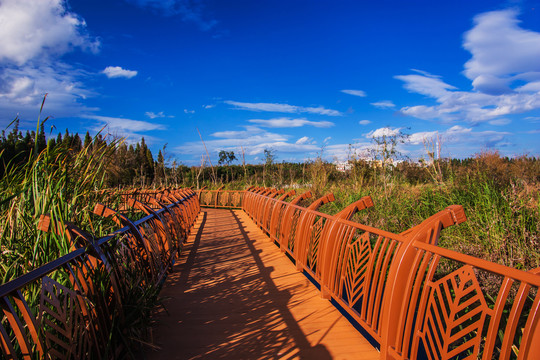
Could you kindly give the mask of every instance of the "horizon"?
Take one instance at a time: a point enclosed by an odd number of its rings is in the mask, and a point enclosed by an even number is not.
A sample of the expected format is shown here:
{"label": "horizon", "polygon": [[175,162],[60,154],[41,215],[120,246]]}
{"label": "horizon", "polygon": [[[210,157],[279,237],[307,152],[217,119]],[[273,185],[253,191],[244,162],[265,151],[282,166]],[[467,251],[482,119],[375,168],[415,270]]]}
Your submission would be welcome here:
{"label": "horizon", "polygon": [[273,149],[277,162],[302,162],[315,159],[321,152],[329,162],[346,160],[352,147],[360,155],[371,148],[373,137],[406,133],[410,139],[398,149],[414,161],[426,156],[423,141],[441,137],[441,157],[463,159],[485,151],[497,151],[503,156],[540,156],[540,3],[533,1],[469,2],[461,1],[445,4],[420,1],[405,4],[395,1],[364,3],[352,1],[325,2],[291,1],[266,2],[193,0],[152,1],[148,0],[83,1],[79,0],[4,0],[0,5],[0,124],[3,129],[18,115],[21,130],[35,130],[43,95],[48,94],[41,118],[52,116],[45,127],[50,138],[65,132],[95,135],[101,128],[134,144],[144,137],[154,156],[166,147],[166,158],[189,166],[198,165],[205,150],[198,134],[199,130],[216,165],[219,151],[234,151],[238,159],[243,146],[246,151],[246,162],[255,164],[264,161],[263,149]]}

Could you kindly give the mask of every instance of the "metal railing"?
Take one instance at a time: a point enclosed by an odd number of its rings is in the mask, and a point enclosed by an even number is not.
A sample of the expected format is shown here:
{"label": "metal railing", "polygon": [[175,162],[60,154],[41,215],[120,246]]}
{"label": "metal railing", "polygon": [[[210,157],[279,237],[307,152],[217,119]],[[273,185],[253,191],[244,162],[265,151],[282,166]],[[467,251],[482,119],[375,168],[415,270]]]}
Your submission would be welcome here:
{"label": "metal railing", "polygon": [[400,234],[395,234],[351,221],[352,214],[374,205],[370,198],[366,197],[350,205],[338,214],[332,216],[316,211],[322,204],[334,200],[332,193],[316,200],[307,208],[297,205],[301,200],[311,197],[311,192],[304,193],[291,202],[285,202],[284,198],[293,194],[274,189],[252,188],[243,193],[242,208],[296,263],[298,269],[310,275],[320,286],[322,297],[336,301],[379,345],[382,359],[413,359],[425,357],[429,359],[511,359],[540,359],[539,305],[540,268],[527,272],[511,268],[446,249],[437,246],[440,230],[464,222],[466,218],[462,206],[454,205],[432,216],[416,226]]}
{"label": "metal railing", "polygon": [[201,206],[217,208],[241,208],[242,204],[242,201],[245,191],[229,190],[222,190],[222,187],[216,190],[207,190],[204,188],[197,191],[199,198]]}
{"label": "metal railing", "polygon": [[98,215],[112,218],[121,228],[108,236],[98,239],[73,225],[51,223],[49,216],[42,216],[40,223],[41,230],[66,234],[73,247],[73,251],[14,280],[0,286],[0,303],[3,313],[0,323],[0,354],[6,359],[58,358],[63,359],[96,358],[106,359],[119,357],[126,349],[118,346],[121,341],[111,345],[115,330],[121,332],[138,319],[127,319],[126,307],[131,305],[146,291],[159,287],[187,236],[200,210],[197,194],[189,189],[151,193],[139,192],[137,197],[123,196],[122,211],[129,208],[144,212],[145,216],[137,221],[132,221],[122,213],[98,203],[93,211]]}
{"label": "metal railing", "polygon": [[[94,211],[99,215],[113,218],[123,228],[106,237],[95,240],[90,235],[71,225],[49,224],[47,216],[42,219],[42,229],[68,233],[74,247],[71,253],[0,287],[0,299],[4,315],[0,327],[0,349],[5,358],[32,358],[36,354],[41,357],[76,358],[88,357],[107,358],[116,356],[107,346],[114,321],[125,321],[123,307],[132,295],[129,289],[153,286],[160,283],[194,222],[201,206],[243,209],[296,264],[297,269],[305,272],[319,284],[322,297],[335,301],[379,345],[382,359],[493,359],[540,359],[540,293],[540,269],[521,271],[436,246],[442,229],[467,221],[462,206],[453,205],[399,235],[351,221],[354,214],[374,205],[370,197],[364,197],[333,216],[318,211],[321,205],[334,200],[332,193],[315,200],[307,208],[299,205],[313,196],[308,191],[287,202],[296,192],[252,187],[244,191],[199,190],[197,194],[191,190],[126,193],[120,206],[122,210],[138,209],[147,215],[134,223],[121,212],[99,204]],[[109,279],[108,286],[98,288],[96,284],[103,284],[103,277]]]}

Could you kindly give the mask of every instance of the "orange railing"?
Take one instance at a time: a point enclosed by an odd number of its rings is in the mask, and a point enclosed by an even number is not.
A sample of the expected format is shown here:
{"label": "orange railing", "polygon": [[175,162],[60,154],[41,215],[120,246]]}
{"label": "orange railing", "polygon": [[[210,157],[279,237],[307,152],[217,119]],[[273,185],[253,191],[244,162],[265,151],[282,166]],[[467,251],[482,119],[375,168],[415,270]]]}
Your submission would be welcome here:
{"label": "orange railing", "polygon": [[[116,358],[130,350],[121,346],[125,330],[141,319],[127,318],[126,307],[133,307],[144,293],[160,286],[166,273],[186,239],[200,209],[196,193],[189,189],[167,190],[151,193],[123,194],[120,212],[102,204],[97,204],[93,212],[98,216],[111,217],[118,225],[119,229],[106,237],[96,239],[90,234],[71,224],[59,224],[52,222],[48,216],[42,216],[40,223],[41,230],[65,233],[72,246],[73,251],[12,281],[0,286],[0,302],[3,313],[0,323],[0,354],[6,359],[58,358],[63,359],[96,358],[100,359]],[[141,220],[131,221],[123,212],[129,209],[142,212],[145,216]],[[116,335],[116,342],[111,341]]]}
{"label": "orange railing", "polygon": [[[114,357],[105,347],[114,321],[123,321],[123,306],[134,283],[141,288],[160,283],[193,224],[201,206],[243,209],[295,263],[297,268],[307,274],[320,288],[322,297],[332,300],[351,319],[362,327],[367,335],[380,349],[382,359],[493,359],[540,359],[539,307],[540,268],[525,272],[442,248],[437,245],[441,229],[467,221],[462,206],[453,205],[399,235],[351,221],[354,214],[374,205],[370,197],[364,197],[333,216],[318,211],[321,205],[335,200],[331,193],[304,206],[313,195],[307,191],[287,202],[296,192],[252,187],[242,191],[209,190],[143,191],[124,193],[117,212],[106,205],[96,205],[95,214],[110,217],[123,227],[107,237],[95,240],[88,234],[72,225],[50,224],[47,216],[42,219],[42,229],[67,233],[74,247],[73,252],[0,287],[0,298],[4,316],[0,324],[0,350],[5,358],[30,358],[36,355],[54,357]],[[110,287],[98,288],[93,280],[104,273],[110,278]],[[134,209],[144,212],[145,218],[132,222],[125,214]],[[40,300],[32,299],[38,310],[31,310],[28,297],[37,293]]]}
{"label": "orange railing", "polygon": [[216,190],[207,190],[204,188],[197,191],[199,198],[201,206],[211,207],[218,208],[241,208],[244,191],[226,190],[222,190],[222,187]]}
{"label": "orange railing", "polygon": [[[381,359],[413,359],[424,357],[431,359],[476,359],[508,358],[529,359],[540,358],[539,301],[540,269],[528,272],[518,270],[438,247],[437,243],[441,229],[466,221],[462,206],[451,206],[401,234],[395,234],[350,221],[353,213],[374,205],[370,198],[366,197],[350,205],[338,214],[332,216],[316,211],[322,204],[334,200],[332,193],[316,200],[308,208],[297,205],[301,200],[311,197],[311,192],[304,193],[291,202],[285,202],[283,198],[294,195],[273,189],[253,188],[243,194],[242,208],[296,263],[297,268],[304,271],[318,283],[323,297],[333,300],[380,345]],[[484,289],[496,287],[489,295]]]}

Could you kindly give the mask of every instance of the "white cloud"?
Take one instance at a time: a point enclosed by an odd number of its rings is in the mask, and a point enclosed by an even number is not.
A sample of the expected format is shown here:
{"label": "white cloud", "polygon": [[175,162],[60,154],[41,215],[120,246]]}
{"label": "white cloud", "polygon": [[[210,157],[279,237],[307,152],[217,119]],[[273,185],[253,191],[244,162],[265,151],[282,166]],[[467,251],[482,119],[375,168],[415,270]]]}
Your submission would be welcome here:
{"label": "white cloud", "polygon": [[535,32],[524,29],[519,26],[518,13],[514,8],[505,10],[495,11],[480,14],[474,18],[475,26],[465,34],[463,47],[472,54],[472,58],[465,64],[464,74],[473,81],[473,85],[476,90],[493,95],[499,95],[511,91],[509,85],[514,79],[529,80],[540,80],[540,33]]}
{"label": "white cloud", "polygon": [[372,143],[367,141],[359,141],[357,140],[353,143],[328,145],[324,149],[326,156],[333,160],[344,161],[348,160],[352,158],[362,158],[367,157],[367,151],[372,147]]}
{"label": "white cloud", "polygon": [[341,90],[343,93],[355,96],[364,97],[368,96],[367,95],[364,91],[360,90]]}
{"label": "white cloud", "polygon": [[401,128],[396,128],[384,127],[372,131],[365,135],[366,138],[377,138],[385,136],[388,137],[395,136],[399,134],[401,130]]}
{"label": "white cloud", "polygon": [[331,122],[327,121],[310,121],[304,118],[295,119],[287,118],[275,118],[266,120],[262,119],[255,119],[247,120],[251,123],[254,123],[258,125],[263,127],[274,128],[288,128],[301,127],[307,125],[316,127],[321,128],[326,128],[334,126],[335,124]]}
{"label": "white cloud", "polygon": [[174,116],[172,115],[167,115],[162,111],[161,111],[157,113],[151,112],[145,112],[145,116],[146,116],[151,119],[160,118],[174,118]]}
{"label": "white cloud", "polygon": [[187,114],[193,114],[196,112],[193,110],[184,109],[184,113]]}
{"label": "white cloud", "polygon": [[412,92],[421,94],[436,98],[443,96],[447,93],[448,90],[452,90],[456,89],[456,88],[443,82],[439,77],[429,74],[425,72],[422,72],[422,75],[401,75],[394,77],[405,82],[405,88]]}
{"label": "white cloud", "polygon": [[161,130],[166,130],[165,125],[161,124],[138,120],[116,117],[111,117],[95,115],[83,115],[80,117],[87,119],[96,120],[98,123],[91,127],[91,130],[98,131],[105,127],[109,134],[119,137],[125,138],[127,142],[134,143],[140,140],[143,136],[148,143],[154,143],[162,141],[155,137],[142,132]]}
{"label": "white cloud", "polygon": [[286,104],[274,103],[251,103],[232,101],[223,101],[227,104],[232,105],[239,109],[244,110],[257,111],[272,112],[295,113],[308,113],[332,116],[340,116],[343,114],[337,110],[327,109],[321,106],[317,107],[306,107],[290,105]]}
{"label": "white cloud", "polygon": [[136,76],[138,72],[136,71],[123,69],[122,67],[116,66],[108,66],[101,72],[104,74],[109,78],[128,78],[126,79],[132,78]]}
{"label": "white cloud", "polygon": [[297,145],[312,144],[316,144],[316,141],[313,140],[315,139],[305,136],[300,138],[294,143]]}
{"label": "white cloud", "polygon": [[432,138],[438,134],[440,140],[444,146],[455,152],[452,156],[459,156],[470,155],[470,152],[480,151],[481,147],[488,148],[492,148],[507,142],[506,138],[514,134],[508,132],[488,131],[476,131],[472,128],[463,127],[458,125],[455,125],[443,131],[421,132],[413,134],[409,137],[409,142],[412,144],[422,144],[423,140]]}
{"label": "white cloud", "polygon": [[19,67],[8,67],[0,71],[0,115],[4,118],[13,118],[19,112],[22,119],[35,119],[44,96],[48,92],[44,111],[58,117],[76,115],[83,111],[89,112],[96,109],[83,106],[81,101],[95,94],[85,88],[80,79],[89,75],[61,63],[57,63],[54,67],[42,64],[38,67],[27,65]]}
{"label": "white cloud", "polygon": [[153,123],[145,121],[128,119],[124,118],[93,115],[85,115],[84,118],[97,120],[98,121],[109,126],[110,129],[119,130],[127,130],[137,132],[144,131],[161,130],[165,130],[165,126],[161,124]]}
{"label": "white cloud", "polygon": [[501,118],[499,119],[495,119],[488,122],[491,125],[498,126],[502,126],[507,125],[511,123],[511,119]]}
{"label": "white cloud", "polygon": [[[404,114],[416,117],[422,119],[434,119],[449,122],[449,121],[464,120],[474,123],[488,121],[500,116],[521,113],[540,108],[540,93],[521,93],[517,92],[495,96],[479,92],[455,91],[443,90],[440,86],[436,85],[431,93],[435,99],[440,104],[432,106],[420,105],[403,107],[400,111]],[[422,84],[426,84],[421,77],[416,74],[411,77],[403,76],[399,78],[406,82],[406,88],[418,88],[415,83],[419,80]],[[425,88],[421,93],[425,95],[431,90]]]}
{"label": "white cloud", "polygon": [[80,101],[96,94],[83,86],[82,80],[91,75],[84,71],[75,69],[58,60],[58,57],[77,48],[97,52],[99,48],[99,41],[90,37],[87,32],[84,20],[68,10],[64,0],[1,0],[0,5],[0,115],[5,118],[13,118],[17,112],[23,120],[30,118],[34,119],[45,94],[48,93],[45,110],[58,117],[74,115],[95,110],[84,106]]}
{"label": "white cloud", "polygon": [[329,136],[330,137],[326,137],[323,141],[324,144],[326,144],[333,138]]}
{"label": "white cloud", "polygon": [[[210,153],[215,154],[221,150],[233,151],[237,151],[241,145],[246,152],[250,156],[264,153],[264,149],[273,149],[277,152],[286,153],[315,153],[318,149],[309,139],[303,140],[301,137],[300,142],[289,142],[290,135],[279,134],[270,132],[255,126],[246,126],[245,130],[235,131],[223,131],[212,133],[210,136],[218,139],[205,139],[205,143]],[[201,142],[188,142],[174,149],[183,154],[189,154],[200,155],[205,151]]]}
{"label": "white cloud", "polygon": [[0,61],[14,63],[20,66],[37,57],[40,62],[46,61],[49,55],[61,55],[76,47],[97,51],[99,47],[99,41],[91,39],[86,33],[86,22],[77,15],[67,11],[64,0],[1,0],[0,5]]}
{"label": "white cloud", "polygon": [[209,104],[207,105],[203,105],[203,108],[206,109],[210,109],[215,107],[217,105],[213,104]]}
{"label": "white cloud", "polygon": [[153,112],[145,112],[145,115],[151,119],[160,118],[166,117],[163,111],[162,111],[158,113],[157,114]]}
{"label": "white cloud", "polygon": [[415,70],[418,74],[396,76],[396,78],[403,81],[405,89],[434,98],[438,105],[420,105],[403,107],[400,111],[404,114],[423,119],[430,119],[448,122],[464,120],[471,123],[489,122],[493,125],[506,124],[507,120],[498,117],[531,111],[540,108],[540,49],[540,33],[522,29],[517,18],[518,13],[514,10],[503,10],[481,14],[476,17],[474,27],[464,35],[464,48],[472,53],[472,57],[465,65],[464,73],[470,80],[474,91],[461,91],[443,81],[438,77],[422,71]]}
{"label": "white cloud", "polygon": [[381,101],[372,103],[370,104],[378,108],[385,109],[394,108],[395,106],[395,105],[392,101],[388,100],[383,100],[385,101]]}
{"label": "white cloud", "polygon": [[361,125],[367,125],[371,123],[371,121],[369,120],[360,120],[359,123]]}
{"label": "white cloud", "polygon": [[[424,141],[432,139],[437,136],[438,132],[436,131],[433,131],[429,132],[420,132],[414,133],[410,135],[408,140],[410,144],[415,145],[423,144],[425,142]],[[439,136],[441,136],[440,133]]]}

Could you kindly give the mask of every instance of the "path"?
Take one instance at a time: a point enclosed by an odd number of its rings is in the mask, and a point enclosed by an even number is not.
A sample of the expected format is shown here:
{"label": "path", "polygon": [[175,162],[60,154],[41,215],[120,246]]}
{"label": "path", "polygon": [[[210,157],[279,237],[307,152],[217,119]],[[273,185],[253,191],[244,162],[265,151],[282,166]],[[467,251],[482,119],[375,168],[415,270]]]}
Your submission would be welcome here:
{"label": "path", "polygon": [[161,350],[146,352],[143,357],[149,359],[379,359],[379,353],[369,343],[328,301],[321,298],[317,289],[304,275],[296,271],[295,266],[241,210],[203,209],[191,236],[160,295],[165,298],[164,307],[154,318],[156,324],[153,330],[153,342]]}

